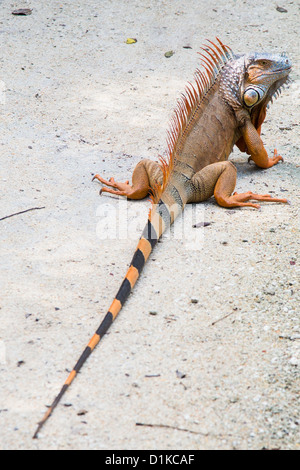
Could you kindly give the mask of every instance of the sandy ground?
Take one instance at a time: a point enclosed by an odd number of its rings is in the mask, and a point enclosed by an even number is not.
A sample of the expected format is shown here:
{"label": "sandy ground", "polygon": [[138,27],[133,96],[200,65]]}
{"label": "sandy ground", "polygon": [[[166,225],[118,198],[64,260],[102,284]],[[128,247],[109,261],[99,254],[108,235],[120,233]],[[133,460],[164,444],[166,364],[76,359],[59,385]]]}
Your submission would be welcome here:
{"label": "sandy ground", "polygon": [[[299,8],[294,0],[279,3],[287,12],[277,11],[277,1],[152,1],[82,0],[12,1],[0,1],[1,77],[1,185],[0,218],[32,208],[41,208],[1,220],[0,449],[299,449],[299,253],[298,230],[299,154],[299,104],[296,93],[299,88]],[[136,163],[143,157],[155,159],[165,151],[166,129],[177,98],[200,61],[197,52],[206,39],[217,35],[237,53],[257,50],[288,52],[294,63],[291,84],[271,107],[263,128],[263,141],[271,154],[275,146],[286,160],[270,170],[261,170],[247,163],[247,157],[235,149],[231,157],[239,172],[237,191],[249,190],[288,197],[293,205],[263,203],[261,209],[227,210],[218,207],[213,200],[186,209],[184,222],[158,245],[125,308],[83,369],[36,441],[31,438],[36,426],[103,317],[120,284],[147,216],[149,201],[123,203],[116,197],[99,197],[99,184],[90,182],[94,173],[123,180],[129,178]],[[33,8],[31,16],[12,16],[12,10],[23,7]],[[192,229],[192,221],[211,221],[208,227]],[[137,38],[137,44],[125,44],[126,38]],[[170,50],[176,52],[169,59],[163,55]],[[137,422],[154,426],[136,426]]]}

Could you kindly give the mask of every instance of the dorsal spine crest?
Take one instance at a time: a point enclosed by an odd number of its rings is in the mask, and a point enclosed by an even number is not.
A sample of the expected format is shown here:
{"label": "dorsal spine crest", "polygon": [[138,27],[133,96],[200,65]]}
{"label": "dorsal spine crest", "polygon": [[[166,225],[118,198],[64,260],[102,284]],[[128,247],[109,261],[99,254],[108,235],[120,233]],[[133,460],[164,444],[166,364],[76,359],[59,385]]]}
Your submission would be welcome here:
{"label": "dorsal spine crest", "polygon": [[204,70],[197,68],[194,74],[194,83],[188,82],[184,92],[177,101],[177,105],[170,120],[169,130],[167,132],[167,151],[166,156],[159,156],[159,160],[163,174],[163,181],[161,185],[157,185],[157,187],[151,195],[151,199],[154,204],[157,204],[168,183],[170,174],[171,174],[176,156],[176,151],[180,142],[191,123],[196,113],[208,92],[214,84],[224,66],[233,56],[231,49],[216,38],[217,44],[207,40],[210,43],[201,48],[204,52],[199,52],[201,59],[200,67]]}

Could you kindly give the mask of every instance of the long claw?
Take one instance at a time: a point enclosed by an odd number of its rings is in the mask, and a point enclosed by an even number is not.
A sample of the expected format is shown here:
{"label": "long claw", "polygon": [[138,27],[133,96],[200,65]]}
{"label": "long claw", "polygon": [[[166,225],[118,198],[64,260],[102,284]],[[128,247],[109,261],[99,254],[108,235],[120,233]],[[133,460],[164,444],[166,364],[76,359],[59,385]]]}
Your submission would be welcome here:
{"label": "long claw", "polygon": [[108,181],[101,177],[100,175],[96,174],[92,179],[93,182],[96,179],[103,184],[110,186],[113,184],[111,180],[114,178],[110,178],[110,180]]}
{"label": "long claw", "polygon": [[[115,180],[112,176],[108,181],[101,177],[101,176],[97,174],[93,177],[92,182],[96,179],[105,186],[101,188],[100,192],[99,190],[99,195],[102,195],[103,192],[106,192],[117,195],[129,197],[133,194],[133,189],[128,180],[124,183],[120,183],[115,181]],[[110,188],[114,188],[115,189],[110,189]]]}
{"label": "long claw", "polygon": [[225,207],[235,207],[248,206],[253,207],[260,210],[260,205],[255,203],[247,202],[251,200],[260,201],[275,202],[284,203],[288,203],[288,200],[274,197],[269,194],[262,194],[264,195],[252,193],[250,190],[246,193],[240,193],[234,192],[226,201]]}
{"label": "long claw", "polygon": [[111,194],[123,196],[127,196],[128,195],[125,191],[115,190],[110,188],[104,187],[99,191],[99,193],[101,196],[103,192],[106,192]]}

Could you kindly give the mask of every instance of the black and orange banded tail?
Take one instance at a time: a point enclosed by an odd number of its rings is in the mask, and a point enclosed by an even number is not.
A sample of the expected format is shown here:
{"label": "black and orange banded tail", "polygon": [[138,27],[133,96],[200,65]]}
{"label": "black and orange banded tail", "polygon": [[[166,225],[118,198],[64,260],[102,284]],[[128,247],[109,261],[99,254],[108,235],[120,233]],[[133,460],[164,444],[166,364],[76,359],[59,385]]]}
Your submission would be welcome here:
{"label": "black and orange banded tail", "polygon": [[129,268],[117,294],[104,318],[95,333],[90,340],[73,369],[70,373],[59,393],[54,400],[39,423],[35,432],[33,438],[37,438],[39,432],[58,404],[66,391],[94,349],[105,334],[117,316],[123,306],[136,282],[150,254],[157,242],[159,237],[156,230],[149,219],[148,222],[138,244]]}

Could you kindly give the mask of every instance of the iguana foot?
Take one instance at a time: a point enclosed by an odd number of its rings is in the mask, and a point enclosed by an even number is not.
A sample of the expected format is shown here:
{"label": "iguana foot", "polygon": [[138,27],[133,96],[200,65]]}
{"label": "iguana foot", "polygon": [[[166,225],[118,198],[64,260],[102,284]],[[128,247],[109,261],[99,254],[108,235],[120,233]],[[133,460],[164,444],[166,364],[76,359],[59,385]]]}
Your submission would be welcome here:
{"label": "iguana foot", "polygon": [[136,166],[132,175],[132,185],[130,185],[128,180],[124,183],[115,182],[114,178],[110,178],[108,181],[97,174],[93,177],[93,181],[96,179],[106,187],[101,188],[100,194],[106,192],[120,196],[124,196],[128,198],[137,200],[146,198],[148,195],[156,190],[158,184],[162,184],[163,178],[163,174],[161,166],[159,163],[148,159],[142,159]]}
{"label": "iguana foot", "polygon": [[130,185],[128,180],[123,183],[116,182],[112,176],[108,181],[101,177],[101,176],[97,174],[93,177],[92,182],[96,179],[100,182],[105,185],[99,192],[100,196],[104,192],[120,196],[124,196],[130,199],[142,199],[146,197],[149,191],[148,180],[146,185],[141,182],[143,184],[134,185]]}
{"label": "iguana foot", "polygon": [[[192,187],[193,195],[189,202],[198,202],[206,200],[213,194],[217,203],[221,206],[226,208],[247,206],[259,209],[260,205],[251,201],[251,200],[258,201],[278,202],[283,203],[289,203],[288,199],[284,199],[273,197],[269,194],[257,194],[250,191],[242,193],[233,192],[236,184],[236,169],[230,161],[224,161],[208,165],[194,175],[192,179]],[[276,154],[275,158],[282,158]]]}
{"label": "iguana foot", "polygon": [[264,194],[264,195],[252,193],[253,192],[249,191],[245,193],[238,193],[236,192],[227,198],[224,198],[222,206],[227,207],[231,207],[248,206],[253,207],[259,209],[261,205],[250,202],[245,202],[251,200],[264,201],[273,202],[288,203],[287,199],[278,198],[274,197],[269,194]]}
{"label": "iguana foot", "polygon": [[[283,157],[279,155],[278,154],[276,149],[274,149],[274,153],[273,157],[269,158],[269,168],[276,164],[280,161],[284,161]],[[248,163],[249,163],[254,160],[253,159],[250,155],[248,158]]]}
{"label": "iguana foot", "polygon": [[[132,187],[129,183],[129,179],[124,183],[119,183],[115,181],[113,177],[111,177],[108,181],[101,177],[101,176],[97,174],[93,177],[92,182],[96,179],[103,184],[109,187],[103,187],[100,191],[100,196],[103,192],[107,192],[113,194],[125,196],[130,196],[132,192]],[[110,189],[113,188],[115,189]]]}
{"label": "iguana foot", "polygon": [[278,150],[274,149],[274,153],[273,157],[269,158],[269,167],[271,167],[276,164],[280,161],[284,161],[282,156],[278,155],[277,151]]}

